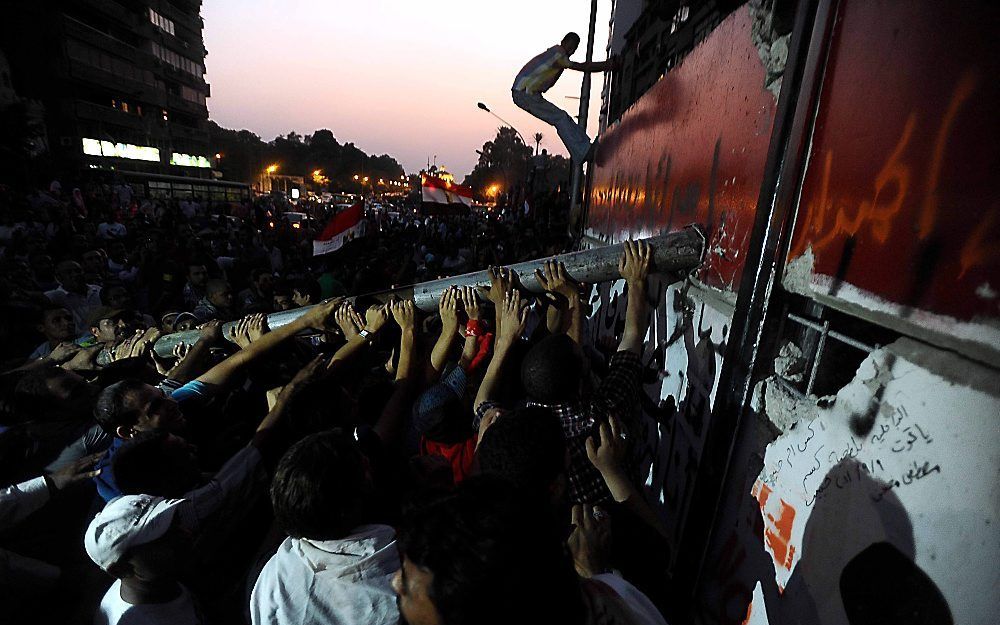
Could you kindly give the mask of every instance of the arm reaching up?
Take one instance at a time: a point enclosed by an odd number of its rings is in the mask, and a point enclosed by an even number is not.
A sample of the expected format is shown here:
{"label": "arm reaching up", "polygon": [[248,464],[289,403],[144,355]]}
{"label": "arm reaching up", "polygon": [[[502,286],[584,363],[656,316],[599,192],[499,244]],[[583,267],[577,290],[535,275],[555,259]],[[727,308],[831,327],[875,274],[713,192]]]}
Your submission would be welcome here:
{"label": "arm reaching up", "polygon": [[416,349],[416,310],[412,300],[394,302],[390,305],[392,317],[401,329],[399,360],[396,370],[395,387],[393,393],[373,429],[383,442],[391,444],[396,441],[402,429],[402,424],[416,389],[415,358],[414,353]]}
{"label": "arm reaching up", "polygon": [[615,501],[623,504],[641,519],[665,538],[669,538],[669,532],[662,520],[649,505],[633,482],[629,479],[624,468],[624,461],[628,445],[624,427],[616,417],[611,416],[608,421],[600,424],[598,432],[599,441],[595,442],[594,438],[588,438],[585,443],[587,455],[591,463],[599,470]]}
{"label": "arm reaching up", "polygon": [[227,384],[251,365],[271,353],[280,345],[300,332],[308,330],[326,331],[333,322],[333,316],[343,299],[335,299],[318,304],[299,317],[284,326],[266,333],[243,349],[227,358],[204,374],[196,379],[202,383],[223,386]]}
{"label": "arm reaching up", "polygon": [[485,402],[494,399],[500,382],[503,367],[511,350],[526,328],[528,310],[523,305],[516,291],[511,290],[505,295],[502,306],[497,310],[497,320],[499,328],[495,342],[494,353],[476,397],[475,404],[478,412],[479,406]]}
{"label": "arm reaching up", "polygon": [[536,269],[536,278],[544,290],[553,295],[559,306],[551,306],[549,312],[556,312],[559,319],[548,319],[550,333],[565,333],[579,345],[582,345],[582,308],[580,298],[580,285],[568,275],[564,263],[552,260],[548,260],[542,268]]}
{"label": "arm reaching up", "polygon": [[430,360],[432,372],[432,380],[437,381],[440,377],[455,339],[458,325],[458,310],[459,292],[454,286],[443,291],[439,303],[439,312],[442,323],[441,333],[432,350]]}
{"label": "arm reaching up", "polygon": [[641,355],[645,336],[648,328],[648,319],[647,278],[650,270],[652,251],[646,242],[626,240],[624,244],[624,252],[619,264],[619,272],[626,281],[628,294],[625,329],[618,351],[629,351]]}

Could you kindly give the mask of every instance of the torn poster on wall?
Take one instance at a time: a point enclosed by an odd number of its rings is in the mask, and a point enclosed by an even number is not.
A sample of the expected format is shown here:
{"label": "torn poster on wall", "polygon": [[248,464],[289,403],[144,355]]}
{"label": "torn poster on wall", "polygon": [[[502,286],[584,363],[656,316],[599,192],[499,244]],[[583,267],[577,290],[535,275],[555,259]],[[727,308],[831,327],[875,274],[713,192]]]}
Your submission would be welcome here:
{"label": "torn poster on wall", "polygon": [[[948,380],[902,357],[891,346],[873,352],[860,366],[854,379],[833,397],[813,401],[816,419],[798,421],[767,447],[763,469],[752,489],[763,517],[765,547],[772,558],[779,593],[796,581],[806,584],[817,602],[830,602],[829,611],[817,604],[818,614],[842,614],[838,579],[847,562],[876,542],[889,542],[925,571],[940,589],[959,622],[978,622],[959,618],[961,611],[983,614],[983,603],[1000,581],[995,563],[1000,556],[1000,538],[990,529],[1000,505],[997,476],[1000,472],[1000,430],[997,426],[997,397]],[[797,408],[776,402],[765,407],[769,414]],[[970,585],[970,575],[982,581]]]}

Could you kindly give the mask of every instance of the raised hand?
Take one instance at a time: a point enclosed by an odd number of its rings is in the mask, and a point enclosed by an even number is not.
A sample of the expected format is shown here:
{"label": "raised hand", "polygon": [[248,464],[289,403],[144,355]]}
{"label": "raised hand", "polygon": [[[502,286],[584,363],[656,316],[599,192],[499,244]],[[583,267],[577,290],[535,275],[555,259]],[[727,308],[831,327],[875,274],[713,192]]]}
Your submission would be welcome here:
{"label": "raised hand", "polygon": [[212,320],[203,324],[198,327],[199,336],[200,340],[204,340],[214,344],[219,343],[223,337],[223,325],[221,321],[217,320]]}
{"label": "raised hand", "polygon": [[512,289],[519,289],[520,285],[517,273],[505,267],[499,267],[493,266],[488,269],[491,285],[487,293],[488,299],[498,308],[503,304],[503,300],[507,292]]}
{"label": "raised hand", "polygon": [[460,295],[457,287],[452,286],[442,292],[439,302],[439,313],[441,317],[443,328],[441,333],[453,334],[458,324],[458,303]]}
{"label": "raised hand", "polygon": [[115,362],[130,358],[134,348],[139,344],[144,334],[143,330],[140,329],[135,331],[132,335],[118,342],[110,351],[110,361]]}
{"label": "raised hand", "polygon": [[497,316],[499,328],[497,342],[509,346],[521,338],[527,324],[528,309],[521,300],[517,291],[509,290],[505,295],[501,306],[497,312]]}
{"label": "raised hand", "polygon": [[611,416],[606,422],[602,422],[598,429],[598,439],[596,442],[593,437],[587,438],[585,442],[586,451],[589,461],[605,476],[611,475],[623,471],[624,461],[628,446],[624,428],[617,417]]}
{"label": "raised hand", "polygon": [[480,313],[479,304],[475,289],[470,286],[463,286],[458,293],[464,309],[469,320],[480,320]]}
{"label": "raised hand", "polygon": [[48,357],[52,361],[58,364],[61,364],[73,358],[81,349],[79,346],[71,342],[61,342],[51,352]]}
{"label": "raised hand", "polygon": [[370,306],[365,315],[365,330],[372,333],[377,333],[385,324],[389,318],[389,304]]}
{"label": "raised hand", "polygon": [[247,317],[247,325],[246,327],[250,342],[254,342],[270,331],[267,315],[262,313],[257,313]]}
{"label": "raised hand", "polygon": [[574,280],[569,276],[563,263],[553,260],[547,260],[542,267],[535,270],[536,279],[545,291],[561,295],[571,302],[579,297],[579,283]]}
{"label": "raised hand", "polygon": [[327,300],[316,305],[311,308],[304,314],[296,320],[297,324],[306,328],[322,331],[331,329],[334,319],[335,312],[346,298],[339,297]]}
{"label": "raised hand", "polygon": [[99,452],[76,460],[53,472],[48,476],[52,485],[56,491],[60,491],[73,484],[95,477],[101,473],[100,469],[94,469],[95,465],[105,453]]}
{"label": "raised hand", "polygon": [[358,335],[365,325],[364,321],[350,303],[344,303],[335,313],[335,321],[345,338],[349,340]]}
{"label": "raised hand", "polygon": [[609,558],[611,533],[610,526],[610,520],[607,514],[601,507],[584,504],[575,504],[572,510],[572,522],[574,528],[567,542],[573,557],[575,567],[579,575],[583,577],[591,577],[606,571]]}
{"label": "raised hand", "polygon": [[96,364],[96,360],[103,348],[103,344],[97,344],[92,346],[82,348],[68,361],[61,365],[63,369],[80,372],[91,372],[99,370],[100,366]]}
{"label": "raised hand", "polygon": [[243,317],[236,322],[229,330],[229,339],[236,344],[242,349],[246,349],[251,344],[251,340],[248,326],[249,324],[249,317]]}
{"label": "raised hand", "polygon": [[623,254],[619,262],[619,274],[630,284],[645,284],[650,268],[652,256],[652,252],[647,242],[642,240],[638,241],[626,240],[623,244]]}
{"label": "raised hand", "polygon": [[396,323],[403,330],[413,331],[416,324],[416,314],[414,304],[412,300],[406,300],[391,303],[391,313]]}

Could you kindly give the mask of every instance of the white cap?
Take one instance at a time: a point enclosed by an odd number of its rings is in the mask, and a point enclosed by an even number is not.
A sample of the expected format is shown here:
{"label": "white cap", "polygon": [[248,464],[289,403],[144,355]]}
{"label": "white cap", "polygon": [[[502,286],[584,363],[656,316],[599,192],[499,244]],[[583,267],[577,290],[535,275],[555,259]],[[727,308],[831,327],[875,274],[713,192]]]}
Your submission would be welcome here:
{"label": "white cap", "polygon": [[105,507],[92,521],[87,529],[84,539],[86,551],[93,561],[106,571],[123,557],[131,548],[151,542],[165,535],[173,522],[178,505],[184,503],[184,499],[167,499],[145,495],[126,495],[112,500]]}

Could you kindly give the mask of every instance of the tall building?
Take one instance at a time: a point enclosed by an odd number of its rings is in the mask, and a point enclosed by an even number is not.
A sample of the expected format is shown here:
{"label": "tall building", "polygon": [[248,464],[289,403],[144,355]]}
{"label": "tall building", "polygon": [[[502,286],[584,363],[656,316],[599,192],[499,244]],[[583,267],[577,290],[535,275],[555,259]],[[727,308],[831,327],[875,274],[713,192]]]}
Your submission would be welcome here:
{"label": "tall building", "polygon": [[207,131],[209,86],[204,77],[206,51],[202,35],[201,0],[51,0],[39,2],[14,2],[5,6],[0,24],[0,48],[9,62],[12,88],[20,99],[40,103],[44,110],[47,145],[58,170],[103,169],[154,177],[171,176],[211,178],[212,157]]}

